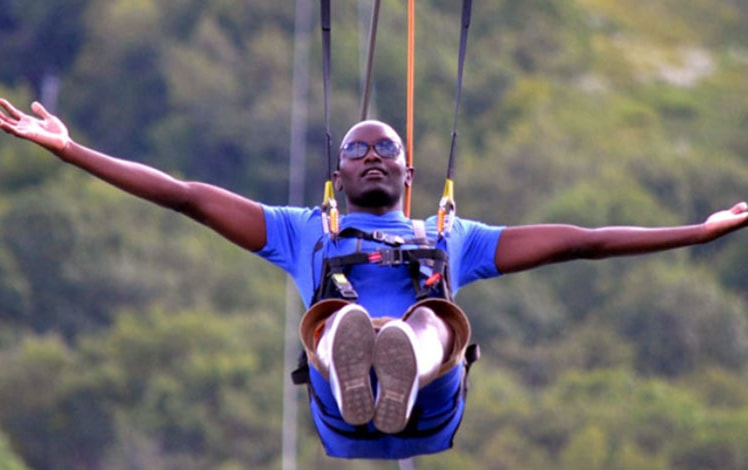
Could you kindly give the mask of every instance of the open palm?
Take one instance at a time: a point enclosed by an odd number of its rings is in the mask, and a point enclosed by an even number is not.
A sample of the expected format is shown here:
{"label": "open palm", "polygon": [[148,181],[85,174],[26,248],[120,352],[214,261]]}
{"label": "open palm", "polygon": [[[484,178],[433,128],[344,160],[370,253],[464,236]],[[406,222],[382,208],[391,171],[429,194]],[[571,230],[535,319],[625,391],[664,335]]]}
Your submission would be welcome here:
{"label": "open palm", "polygon": [[712,232],[718,236],[725,234],[748,225],[748,205],[745,201],[740,203],[735,204],[732,208],[714,213],[706,221],[706,226]]}
{"label": "open palm", "polygon": [[22,112],[17,109],[5,99],[0,99],[0,129],[21,138],[31,141],[55,151],[63,150],[70,141],[68,130],[61,120],[51,114],[38,102],[32,103],[32,109],[40,118],[34,117]]}

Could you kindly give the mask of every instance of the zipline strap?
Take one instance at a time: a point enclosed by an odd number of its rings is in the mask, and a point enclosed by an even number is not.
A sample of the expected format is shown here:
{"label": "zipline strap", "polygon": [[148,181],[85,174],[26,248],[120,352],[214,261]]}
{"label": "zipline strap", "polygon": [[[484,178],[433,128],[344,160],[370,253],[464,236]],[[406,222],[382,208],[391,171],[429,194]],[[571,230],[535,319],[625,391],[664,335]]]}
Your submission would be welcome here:
{"label": "zipline strap", "polygon": [[324,189],[322,208],[323,212],[323,228],[325,232],[335,236],[339,228],[339,213],[336,202],[332,183],[333,165],[333,159],[332,140],[330,128],[329,94],[330,66],[331,19],[330,0],[321,0],[320,8],[321,16],[321,24],[323,48],[323,71],[324,105],[327,160],[327,179]]}
{"label": "zipline strap", "polygon": [[323,78],[325,123],[327,159],[327,173],[328,179],[331,179],[332,173],[332,141],[330,129],[330,111],[329,88],[331,61],[330,57],[331,41],[331,23],[330,0],[321,0],[321,22],[323,49]]}
{"label": "zipline strap", "polygon": [[446,180],[443,195],[440,201],[437,216],[437,229],[440,236],[450,231],[456,209],[454,198],[453,182],[456,151],[457,129],[457,125],[461,95],[464,64],[467,44],[468,32],[470,24],[472,0],[463,0],[461,26],[461,33],[458,64],[457,86],[454,113],[454,117],[449,159]]}
{"label": "zipline strap", "polygon": [[[414,137],[414,76],[415,46],[415,0],[409,0],[408,7],[408,43],[407,66],[406,129],[406,157],[408,167],[413,167],[414,155],[413,145]],[[404,198],[404,212],[406,217],[410,217],[411,201],[411,186],[406,186]]]}
{"label": "zipline strap", "polygon": [[458,69],[456,94],[451,146],[447,177],[449,179],[454,179],[454,166],[456,151],[457,127],[461,98],[461,94],[463,78],[463,74],[469,28],[471,19],[471,14],[472,0],[463,0],[462,17],[462,23],[460,43],[458,63]]}
{"label": "zipline strap", "polygon": [[366,120],[368,116],[373,66],[378,22],[381,0],[375,0],[373,6],[371,19],[367,58],[366,75],[363,92],[361,114],[361,120]]}

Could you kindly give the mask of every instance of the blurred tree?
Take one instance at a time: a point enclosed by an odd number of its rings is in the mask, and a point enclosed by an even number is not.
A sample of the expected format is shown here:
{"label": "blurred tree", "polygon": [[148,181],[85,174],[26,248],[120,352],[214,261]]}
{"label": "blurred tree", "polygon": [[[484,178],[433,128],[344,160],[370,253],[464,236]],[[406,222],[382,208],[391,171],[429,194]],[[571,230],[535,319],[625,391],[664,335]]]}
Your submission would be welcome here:
{"label": "blurred tree", "polygon": [[560,455],[560,468],[571,470],[602,470],[608,468],[608,450],[609,446],[604,432],[599,428],[592,426],[588,426],[576,433]]}
{"label": "blurred tree", "polygon": [[23,462],[12,450],[4,434],[0,434],[0,467],[6,470],[25,470],[28,468]]}
{"label": "blurred tree", "polygon": [[16,198],[11,208],[1,217],[0,232],[5,247],[5,256],[0,256],[0,273],[10,281],[0,292],[4,293],[0,305],[5,301],[13,321],[37,331],[57,331],[69,338],[107,326],[123,307],[138,311],[156,303],[169,310],[207,306],[226,312],[244,310],[258,306],[280,308],[284,291],[266,287],[280,282],[283,278],[281,272],[220,239],[211,232],[176,214],[142,202],[76,172],[67,172],[53,186]]}
{"label": "blurred tree", "polygon": [[699,275],[699,270],[679,270],[657,263],[642,263],[624,281],[606,314],[618,324],[619,331],[631,340],[635,345],[638,369],[643,372],[676,376],[693,370],[701,364],[713,362],[729,368],[741,368],[748,349],[745,306],[732,297],[713,282]]}
{"label": "blurred tree", "polygon": [[[225,317],[201,313],[176,314],[155,313],[122,316],[107,337],[93,337],[86,339],[83,349],[90,379],[105,386],[100,397],[119,411],[119,428],[129,429],[148,437],[141,449],[145,452],[154,444],[165,459],[188,455],[203,468],[234,461],[245,467],[260,468],[272,462],[278,452],[278,441],[281,411],[280,395],[281,345],[274,339],[281,336],[282,325],[274,316],[256,313],[248,315]],[[108,377],[117,378],[115,382],[99,381]],[[127,434],[121,434],[119,439],[127,439]]]}
{"label": "blurred tree", "polygon": [[[69,71],[83,42],[83,14],[90,0],[28,0],[24,1],[4,0],[0,2],[0,41],[3,45],[2,53],[4,66],[0,72],[0,81],[11,84],[30,83],[37,97],[43,97],[45,81],[48,85],[50,80],[58,80],[61,75]],[[48,103],[52,110],[55,103]]]}
{"label": "blurred tree", "polygon": [[[182,468],[277,468],[278,330],[283,274],[175,215],[144,205],[78,175],[21,143],[4,138],[0,142],[0,385],[0,422],[9,424],[11,443],[25,442],[23,455],[44,448],[36,463],[73,449],[102,468]],[[585,225],[691,223],[745,195],[748,101],[744,50],[748,9],[739,1],[671,0],[625,3],[603,0],[549,2],[508,0],[474,5],[459,131],[456,186],[459,214],[497,223],[571,222]],[[641,260],[620,260],[560,266],[469,287],[458,298],[470,315],[485,355],[471,376],[475,385],[455,451],[422,460],[431,469],[461,466],[549,468],[600,432],[608,468],[665,468],[686,462],[728,466],[745,460],[747,412],[743,395],[747,327],[742,234],[720,243]],[[60,74],[61,113],[79,140],[127,158],[146,160],[179,176],[210,181],[274,204],[285,202],[293,3],[175,0],[41,2],[0,0],[1,82],[15,86],[0,92],[23,107],[42,93],[43,78]],[[417,173],[413,215],[431,215],[441,190],[451,131],[460,9],[454,1],[437,0],[418,7],[415,145]],[[331,113],[334,143],[359,114],[360,68],[358,6],[351,2],[334,7]],[[401,2],[384,2],[376,60],[374,115],[405,129],[405,12]],[[310,200],[316,203],[323,165],[321,53],[318,37],[312,44],[309,149]],[[302,417],[304,464],[319,468],[343,468],[348,464],[324,457],[307,417]],[[55,331],[74,341],[23,338],[34,331]],[[63,437],[57,424],[74,422]],[[362,461],[363,469],[387,466]]]}
{"label": "blurred tree", "polygon": [[161,27],[164,16],[155,1],[145,0],[136,2],[124,1],[97,1],[91,1],[85,16],[85,26],[80,30],[85,34],[84,45],[76,58],[75,66],[63,84],[61,94],[62,115],[84,130],[90,138],[93,145],[110,153],[116,153],[134,159],[142,159],[146,151],[144,131],[164,114],[166,99],[165,82],[160,72],[161,50],[165,41],[165,32]]}
{"label": "blurred tree", "polygon": [[3,354],[0,376],[0,421],[26,462],[33,468],[53,468],[66,467],[95,468],[99,452],[112,438],[111,420],[104,408],[104,404],[89,392],[69,387],[68,378],[75,368],[75,354],[55,336],[40,338],[28,338],[12,352]]}
{"label": "blurred tree", "polygon": [[281,336],[281,324],[271,315],[258,314],[228,317],[201,313],[169,314],[155,312],[121,316],[109,333],[82,338],[78,352],[71,350],[55,337],[28,339],[1,357],[0,386],[0,420],[24,457],[35,468],[97,468],[129,449],[128,462],[143,460],[168,466],[183,461],[194,462],[192,468],[212,468],[231,462],[254,468],[270,468],[277,454],[280,419],[280,344],[274,339]]}

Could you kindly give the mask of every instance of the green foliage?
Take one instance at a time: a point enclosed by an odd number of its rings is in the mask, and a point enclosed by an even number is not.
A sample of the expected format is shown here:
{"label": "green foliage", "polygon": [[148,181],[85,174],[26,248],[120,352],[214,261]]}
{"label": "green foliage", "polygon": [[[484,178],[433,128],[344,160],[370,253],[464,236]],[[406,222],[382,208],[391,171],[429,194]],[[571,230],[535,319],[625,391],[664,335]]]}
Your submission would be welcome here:
{"label": "green foliage", "polygon": [[560,456],[560,467],[564,469],[595,470],[601,470],[607,468],[606,457],[608,444],[606,436],[600,429],[593,426],[588,426],[575,434]]}
{"label": "green foliage", "polygon": [[[0,20],[0,40],[3,44],[3,53],[5,65],[0,73],[0,81],[7,83],[29,83],[37,93],[42,93],[43,81],[53,75],[70,70],[81,45],[84,26],[84,13],[88,0],[61,0],[39,1],[33,0],[24,2],[4,1],[0,2],[1,15]],[[31,56],[35,60],[26,60]]]}
{"label": "green foliage", "polygon": [[28,337],[12,350],[6,351],[1,359],[0,387],[2,399],[0,414],[4,428],[12,438],[17,450],[32,468],[47,468],[74,455],[81,463],[94,461],[99,448],[111,440],[110,417],[104,408],[104,403],[86,391],[71,387],[66,383],[69,376],[75,374],[75,352],[71,350],[56,336],[43,337]]}
{"label": "green foliage", "polygon": [[166,314],[158,311],[148,314],[122,315],[107,334],[83,338],[75,352],[54,337],[26,340],[1,358],[0,391],[2,398],[0,417],[8,432],[18,440],[19,450],[34,467],[72,466],[76,458],[96,467],[107,461],[120,466],[126,461],[143,463],[146,467],[191,461],[189,468],[203,468],[234,461],[257,469],[270,463],[278,451],[280,366],[277,322],[268,316],[260,314],[225,317],[202,313]]}
{"label": "green foliage", "polygon": [[0,468],[7,470],[24,470],[28,468],[24,464],[15,454],[10,447],[5,436],[0,433]]}
{"label": "green foliage", "polygon": [[640,370],[668,375],[676,375],[693,370],[704,362],[712,362],[728,368],[742,369],[748,348],[748,337],[746,333],[746,313],[744,304],[723,291],[698,272],[688,272],[651,264],[634,271],[626,279],[606,314],[615,319],[620,332],[631,339],[637,350],[637,365]]}
{"label": "green foliage", "polygon": [[[475,458],[474,463],[481,467],[494,465],[500,468],[642,468],[653,469],[680,468],[688,463],[696,468],[740,468],[744,453],[745,417],[714,408],[698,399],[689,387],[679,387],[658,379],[642,379],[632,372],[619,369],[601,369],[592,372],[570,371],[549,388],[533,391],[525,390],[505,374],[494,372],[489,376],[474,377],[470,403],[459,441]],[[704,462],[725,463],[715,467]]]}
{"label": "green foliage", "polygon": [[[178,310],[190,306],[216,306],[223,311],[237,311],[260,305],[277,307],[278,301],[263,293],[270,292],[263,286],[268,282],[278,282],[280,272],[258,261],[237,259],[238,248],[227,246],[204,231],[195,230],[195,224],[169,212],[154,208],[81,175],[70,172],[42,190],[21,194],[2,217],[0,233],[5,243],[5,255],[0,257],[0,274],[8,278],[8,314],[18,324],[25,324],[37,331],[58,330],[68,337],[108,325],[122,307],[137,310],[156,304],[168,310]],[[78,204],[81,200],[91,201],[85,206]]]}
{"label": "green foliage", "polygon": [[[14,451],[32,468],[278,468],[284,274],[177,215],[148,206],[61,165],[41,150],[9,138],[1,138],[0,155],[0,423],[9,445],[0,440],[0,466],[23,468]],[[748,107],[745,50],[748,9],[738,0],[504,1],[474,3],[458,128],[456,187],[459,214],[492,223],[567,222],[590,226],[614,224],[655,225],[701,222],[710,212],[745,198]],[[459,293],[484,356],[474,369],[467,413],[452,452],[415,459],[423,468],[743,468],[748,458],[748,387],[745,364],[748,343],[745,233],[707,246],[639,259],[575,263],[470,286]],[[154,0],[0,1],[0,94],[26,109],[33,98],[53,99],[41,87],[60,79],[59,100],[47,103],[67,121],[75,138],[109,153],[143,161],[187,178],[212,182],[269,203],[285,203],[290,129],[294,2]],[[431,215],[441,192],[451,136],[459,30],[459,2],[440,0],[417,5],[414,216]],[[359,116],[360,77],[368,12],[355,2],[336,2],[333,9],[331,121],[334,143]],[[383,1],[375,61],[372,115],[405,131],[406,15],[401,1]],[[310,68],[307,200],[318,202],[325,150],[318,11],[313,11]],[[350,463],[325,458],[302,405],[300,451],[303,468],[347,468]],[[395,468],[392,462],[355,462],[362,468]]]}

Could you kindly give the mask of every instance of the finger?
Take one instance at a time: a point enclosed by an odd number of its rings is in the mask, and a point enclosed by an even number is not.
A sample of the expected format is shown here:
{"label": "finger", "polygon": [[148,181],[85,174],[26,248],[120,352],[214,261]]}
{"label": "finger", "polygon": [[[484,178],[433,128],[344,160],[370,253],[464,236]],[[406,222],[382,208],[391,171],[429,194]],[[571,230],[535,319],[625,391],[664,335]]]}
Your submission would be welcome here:
{"label": "finger", "polygon": [[[13,119],[8,115],[10,114],[6,109],[5,113],[0,110],[0,127],[7,131],[7,127],[9,127],[17,122],[17,119]],[[0,98],[0,106],[3,106],[4,104]]]}
{"label": "finger", "polygon": [[49,118],[50,114],[46,109],[40,102],[36,101],[34,101],[31,106],[31,109],[39,116],[45,119]]}
{"label": "finger", "polygon": [[748,211],[748,203],[744,202],[739,202],[741,203],[736,204],[731,208],[731,212],[734,214],[740,214],[745,212]]}
{"label": "finger", "polygon": [[22,113],[17,109],[7,100],[3,98],[0,98],[0,105],[5,109],[9,116],[15,119],[21,119]]}
{"label": "finger", "polygon": [[0,111],[0,119],[8,120],[11,113],[11,112],[10,108],[9,110],[10,104],[7,100],[0,98]]}

